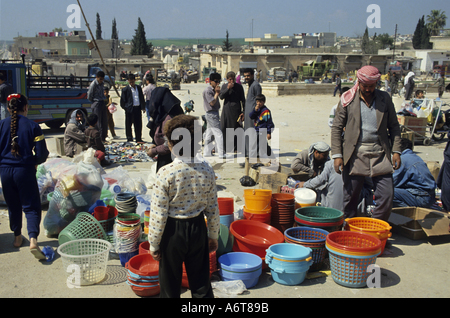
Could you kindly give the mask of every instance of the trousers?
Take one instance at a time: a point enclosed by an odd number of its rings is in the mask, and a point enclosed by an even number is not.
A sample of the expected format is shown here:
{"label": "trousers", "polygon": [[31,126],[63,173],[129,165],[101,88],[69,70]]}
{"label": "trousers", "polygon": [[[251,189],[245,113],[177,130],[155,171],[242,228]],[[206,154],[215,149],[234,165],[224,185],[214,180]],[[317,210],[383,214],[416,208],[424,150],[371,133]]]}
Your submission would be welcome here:
{"label": "trousers", "polygon": [[[371,178],[374,186],[374,196],[375,208],[371,217],[385,221],[388,221],[392,209],[394,192],[392,174],[384,174],[386,175],[375,176]],[[364,184],[365,176],[355,175],[349,175],[349,165],[345,165],[343,173],[344,191],[343,201],[344,207],[343,213],[344,211],[345,218],[349,218],[356,217],[360,194]]]}
{"label": "trousers", "polygon": [[40,224],[42,216],[41,203],[38,185],[36,178],[36,170],[34,166],[27,166],[23,167],[17,166],[7,166],[5,165],[0,167],[0,171],[3,194],[8,208],[10,227],[11,231],[13,231],[15,236],[21,235],[22,225],[22,210],[27,218],[27,227],[29,238],[37,238],[40,233]]}
{"label": "trousers", "polygon": [[96,101],[91,105],[92,112],[98,116],[98,120],[97,125],[96,125],[100,133],[103,142],[106,139],[108,130],[108,124],[107,109],[105,105],[104,101]]}
{"label": "trousers", "polygon": [[127,141],[133,141],[132,126],[134,126],[134,130],[136,142],[141,142],[142,140],[142,117],[141,108],[134,105],[131,111],[126,110],[125,113],[125,126]]}
{"label": "trousers", "polygon": [[210,281],[210,266],[207,230],[204,218],[204,214],[200,213],[197,217],[186,219],[177,219],[169,217],[166,224],[160,245],[161,257],[159,268],[160,298],[180,298],[180,292],[182,280],[182,265],[184,261],[190,290],[193,298],[214,298],[212,287]]}
{"label": "trousers", "polygon": [[406,189],[396,188],[394,190],[393,207],[410,207],[412,206],[417,207],[430,208],[435,202],[435,198],[429,195],[417,195],[413,194]]}
{"label": "trousers", "polygon": [[216,153],[220,156],[224,155],[223,136],[220,125],[220,119],[218,111],[211,111],[206,113],[206,117],[207,125],[206,134],[204,144],[204,156],[211,156],[211,152],[213,148],[212,141],[212,137],[214,134],[214,138],[216,145]]}

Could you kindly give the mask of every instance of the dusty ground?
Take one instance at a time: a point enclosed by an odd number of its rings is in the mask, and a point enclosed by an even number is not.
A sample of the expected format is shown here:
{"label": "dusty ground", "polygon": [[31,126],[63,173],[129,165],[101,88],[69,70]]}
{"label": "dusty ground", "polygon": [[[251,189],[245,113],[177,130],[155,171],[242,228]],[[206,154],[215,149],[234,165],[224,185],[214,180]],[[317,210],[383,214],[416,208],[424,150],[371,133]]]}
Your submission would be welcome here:
{"label": "dusty ground", "polygon": [[[381,268],[381,289],[352,289],[343,287],[335,283],[330,276],[306,280],[299,286],[284,286],[274,282],[269,272],[265,272],[261,275],[258,285],[239,298],[266,298],[279,297],[286,298],[319,297],[329,298],[340,297],[358,298],[397,297],[448,297],[448,265],[450,261],[450,246],[448,237],[425,240],[413,240],[394,234],[390,240],[391,246],[387,248],[385,255],[377,259],[377,263]],[[13,235],[9,228],[6,206],[0,208],[0,278],[1,282],[0,297],[46,297],[57,298],[80,297],[92,298],[137,297],[126,283],[126,271],[117,259],[109,259],[107,275],[104,281],[96,285],[79,288],[69,288],[66,284],[66,274],[63,269],[60,256],[50,263],[37,261],[30,253],[27,239],[19,250],[12,247]],[[276,127],[280,130],[279,153],[281,164],[288,166],[297,153],[317,141],[330,142],[330,129],[327,124],[330,109],[337,102],[337,98],[330,95],[268,97],[266,104],[271,109]],[[219,190],[229,192],[237,197],[236,205],[242,205],[243,188],[238,181],[244,174],[244,170],[235,162],[216,166],[216,171],[221,177],[217,182]],[[182,84],[182,90],[174,92],[180,99],[183,104],[188,101],[188,88],[191,97],[195,102],[195,115],[199,116],[203,114],[201,93],[206,84]],[[448,138],[428,146],[416,145],[415,150],[424,160],[442,162],[444,148]],[[147,177],[151,165],[147,163],[124,164],[132,177],[137,176]],[[55,137],[62,136],[63,129],[51,130],[43,126],[48,146],[52,153],[56,153]],[[114,116],[117,134],[125,140],[123,111],[119,110]],[[56,249],[58,245],[57,238],[45,238],[43,226],[38,244],[42,247],[48,245]],[[148,130],[144,127],[144,141],[150,141]],[[183,289],[182,297],[190,298],[189,290]],[[393,100],[398,107],[402,102],[398,97]],[[23,234],[27,238],[25,217]],[[44,207],[43,218],[48,208]],[[450,101],[448,94],[444,100]],[[107,169],[114,169],[114,165]]]}

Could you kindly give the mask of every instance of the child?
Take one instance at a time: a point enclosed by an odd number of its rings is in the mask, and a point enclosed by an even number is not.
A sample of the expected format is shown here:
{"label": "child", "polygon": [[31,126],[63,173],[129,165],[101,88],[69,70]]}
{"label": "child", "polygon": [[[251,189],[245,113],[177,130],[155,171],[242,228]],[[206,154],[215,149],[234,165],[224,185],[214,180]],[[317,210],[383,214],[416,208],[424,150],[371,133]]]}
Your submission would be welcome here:
{"label": "child", "polygon": [[112,137],[112,139],[118,139],[115,132],[115,126],[114,122],[113,115],[109,110],[108,108],[112,103],[112,99],[109,94],[109,88],[105,87],[104,90],[105,100],[107,119],[108,127],[111,133]]}
{"label": "child", "polygon": [[[254,120],[255,129],[257,134],[257,149],[258,157],[261,157],[259,148],[260,144],[260,138],[265,136],[262,135],[267,133],[267,140],[271,140],[271,134],[275,126],[273,122],[271,113],[269,109],[265,105],[266,97],[261,94],[256,96],[256,104],[255,109],[250,112],[249,117]],[[267,142],[267,151],[263,157],[265,158],[272,157],[272,152],[270,147]]]}
{"label": "child", "polygon": [[96,150],[95,154],[96,160],[103,166],[107,166],[111,163],[105,159],[105,153],[106,151],[101,139],[100,133],[96,126],[98,120],[98,116],[96,114],[92,114],[87,117],[87,122],[89,126],[85,131],[87,144],[88,148],[92,148]]}
{"label": "child", "polygon": [[49,154],[43,133],[39,125],[26,117],[28,112],[28,102],[26,96],[19,94],[12,94],[7,97],[8,105],[8,110],[11,116],[0,122],[0,172],[3,194],[8,207],[10,228],[14,233],[15,237],[13,246],[19,248],[24,241],[21,233],[22,225],[22,209],[25,214],[30,244],[30,251],[38,260],[47,259],[38,246],[37,239],[40,232],[40,224],[42,215],[40,194],[36,178],[36,166],[46,161]]}

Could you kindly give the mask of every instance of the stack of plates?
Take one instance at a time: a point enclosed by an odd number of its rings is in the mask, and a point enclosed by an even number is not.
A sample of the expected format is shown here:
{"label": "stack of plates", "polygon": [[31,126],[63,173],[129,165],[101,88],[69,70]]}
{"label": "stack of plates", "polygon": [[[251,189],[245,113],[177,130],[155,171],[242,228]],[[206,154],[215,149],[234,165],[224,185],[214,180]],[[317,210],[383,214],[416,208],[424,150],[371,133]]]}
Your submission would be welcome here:
{"label": "stack of plates", "polygon": [[119,213],[135,213],[137,208],[138,204],[136,197],[136,195],[132,193],[124,192],[125,193],[120,193],[115,196],[116,209],[117,209]]}

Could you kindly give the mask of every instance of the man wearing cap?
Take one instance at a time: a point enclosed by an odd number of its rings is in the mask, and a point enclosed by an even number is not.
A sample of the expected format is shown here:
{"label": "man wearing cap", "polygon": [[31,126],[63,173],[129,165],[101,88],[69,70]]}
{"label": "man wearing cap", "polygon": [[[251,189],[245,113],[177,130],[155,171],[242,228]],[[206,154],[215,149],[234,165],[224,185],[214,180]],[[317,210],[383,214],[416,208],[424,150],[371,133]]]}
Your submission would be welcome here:
{"label": "man wearing cap", "polygon": [[330,159],[329,156],[330,146],[324,142],[317,142],[313,144],[308,148],[304,150],[297,155],[294,159],[291,168],[294,173],[303,172],[308,173],[310,178],[318,176],[323,170],[325,163]]}
{"label": "man wearing cap", "polygon": [[394,191],[392,174],[394,170],[399,169],[401,164],[401,148],[400,144],[401,136],[400,129],[394,105],[388,93],[374,89],[381,75],[376,67],[370,66],[365,66],[357,72],[357,79],[353,88],[342,95],[336,113],[331,132],[331,149],[335,172],[343,174],[344,188],[344,213],[347,218],[355,217],[360,194],[365,178],[370,177],[374,185],[375,207],[372,217],[387,221],[392,208]]}

